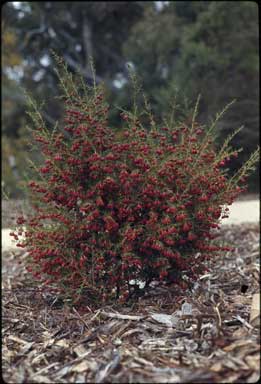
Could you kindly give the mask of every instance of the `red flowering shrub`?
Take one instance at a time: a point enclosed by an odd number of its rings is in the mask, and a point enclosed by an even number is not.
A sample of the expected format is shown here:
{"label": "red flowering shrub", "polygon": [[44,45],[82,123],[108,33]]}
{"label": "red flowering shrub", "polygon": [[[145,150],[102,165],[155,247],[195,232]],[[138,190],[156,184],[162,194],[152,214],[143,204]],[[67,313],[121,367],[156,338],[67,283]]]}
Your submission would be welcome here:
{"label": "red flowering shrub", "polygon": [[101,87],[80,88],[67,72],[62,79],[65,107],[65,119],[60,128],[49,133],[38,113],[33,114],[36,127],[33,132],[34,140],[38,142],[45,157],[45,164],[39,170],[42,180],[29,182],[34,203],[34,214],[26,219],[19,217],[17,230],[13,235],[17,240],[21,234],[26,237],[16,245],[28,249],[30,258],[28,269],[36,277],[48,284],[54,283],[75,300],[82,291],[103,299],[116,298],[126,300],[132,292],[131,280],[144,282],[146,287],[153,281],[181,283],[184,276],[195,279],[204,269],[204,261],[221,250],[227,249],[212,244],[213,229],[219,228],[220,219],[228,216],[228,207],[244,188],[240,186],[258,158],[257,151],[232,179],[228,179],[225,166],[238,152],[229,147],[229,138],[217,153],[210,137],[215,123],[207,130],[195,123],[196,111],[190,123],[167,123],[157,126],[151,119],[151,126],[145,130],[137,113],[122,112],[123,126],[120,135],[108,126],[108,109]]}

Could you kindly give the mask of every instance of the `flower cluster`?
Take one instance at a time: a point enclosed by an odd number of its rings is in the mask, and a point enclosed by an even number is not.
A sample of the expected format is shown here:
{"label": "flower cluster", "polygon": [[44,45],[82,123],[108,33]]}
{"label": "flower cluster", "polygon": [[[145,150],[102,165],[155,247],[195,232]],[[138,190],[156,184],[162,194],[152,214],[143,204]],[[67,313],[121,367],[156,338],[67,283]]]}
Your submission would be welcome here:
{"label": "flower cluster", "polygon": [[26,219],[19,217],[17,231],[11,234],[17,240],[23,236],[16,246],[26,247],[30,256],[28,269],[34,276],[47,284],[55,284],[76,300],[81,292],[87,292],[103,300],[117,298],[123,301],[129,298],[132,292],[131,281],[143,281],[146,289],[153,280],[183,284],[182,277],[194,279],[205,269],[204,261],[226,248],[211,244],[222,218],[228,217],[229,206],[243,189],[242,185],[250,167],[243,167],[234,178],[228,179],[225,166],[238,152],[225,145],[220,151],[216,151],[209,132],[194,121],[189,125],[179,122],[145,129],[137,116],[126,112],[122,113],[123,127],[119,134],[108,126],[108,108],[101,88],[88,89],[84,96],[76,91],[69,76],[63,83],[65,90],[65,116],[61,129],[49,133],[40,119],[33,138],[38,142],[45,157],[45,162],[39,170],[40,178],[29,183],[34,202],[34,214]]}

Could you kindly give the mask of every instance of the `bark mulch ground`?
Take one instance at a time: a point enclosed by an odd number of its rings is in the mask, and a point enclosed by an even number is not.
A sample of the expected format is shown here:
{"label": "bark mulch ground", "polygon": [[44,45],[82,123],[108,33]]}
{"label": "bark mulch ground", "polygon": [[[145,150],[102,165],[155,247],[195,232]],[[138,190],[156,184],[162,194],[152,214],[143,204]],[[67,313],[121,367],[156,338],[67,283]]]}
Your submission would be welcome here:
{"label": "bark mulch ground", "polygon": [[218,259],[207,274],[202,276],[191,290],[183,292],[174,287],[157,288],[131,305],[92,306],[87,304],[85,310],[79,313],[76,308],[63,305],[53,293],[38,289],[26,272],[22,265],[27,253],[3,253],[2,278],[3,307],[2,312],[2,370],[4,380],[9,383],[78,383],[82,382],[113,383],[153,382],[158,383],[249,383],[256,382],[260,375],[260,335],[259,324],[250,322],[251,306],[253,295],[259,291],[259,225],[226,226],[222,231],[223,238],[238,249],[233,253],[227,253]]}

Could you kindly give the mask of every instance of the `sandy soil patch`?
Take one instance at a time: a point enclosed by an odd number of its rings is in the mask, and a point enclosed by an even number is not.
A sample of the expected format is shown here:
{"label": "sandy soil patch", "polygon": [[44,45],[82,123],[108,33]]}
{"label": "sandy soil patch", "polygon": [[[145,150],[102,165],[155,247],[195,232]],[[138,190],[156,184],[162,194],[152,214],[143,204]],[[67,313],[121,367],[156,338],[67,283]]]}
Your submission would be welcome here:
{"label": "sandy soil patch", "polygon": [[238,201],[232,204],[231,208],[230,209],[230,214],[228,219],[224,219],[222,224],[227,225],[235,224],[250,223],[259,222],[260,220],[260,201],[258,200],[252,200],[248,201]]}

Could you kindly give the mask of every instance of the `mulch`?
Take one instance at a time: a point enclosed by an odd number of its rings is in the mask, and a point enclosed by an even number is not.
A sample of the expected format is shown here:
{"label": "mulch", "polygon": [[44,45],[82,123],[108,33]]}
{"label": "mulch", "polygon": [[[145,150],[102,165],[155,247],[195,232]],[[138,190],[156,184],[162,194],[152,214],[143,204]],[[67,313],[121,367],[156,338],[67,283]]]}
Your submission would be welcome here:
{"label": "mulch", "polygon": [[227,252],[210,265],[210,271],[204,275],[188,291],[182,291],[175,286],[163,287],[156,287],[145,296],[127,305],[97,305],[86,304],[85,310],[80,312],[75,308],[62,303],[54,293],[36,285],[24,268],[25,252],[7,252],[3,254],[2,279],[2,370],[4,380],[9,383],[82,383],[86,382],[105,383],[248,383],[256,382],[260,376],[260,330],[258,322],[250,322],[251,307],[253,295],[259,291],[259,224],[236,226],[226,226],[221,231],[222,239],[236,247],[235,252]]}

